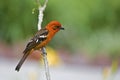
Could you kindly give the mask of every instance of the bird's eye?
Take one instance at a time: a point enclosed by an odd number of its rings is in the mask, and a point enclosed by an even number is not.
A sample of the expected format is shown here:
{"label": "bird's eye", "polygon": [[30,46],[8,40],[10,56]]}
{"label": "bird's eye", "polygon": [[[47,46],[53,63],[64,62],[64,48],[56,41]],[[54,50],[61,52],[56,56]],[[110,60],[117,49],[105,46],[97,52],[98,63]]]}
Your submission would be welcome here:
{"label": "bird's eye", "polygon": [[56,26],[56,28],[59,28],[59,26]]}
{"label": "bird's eye", "polygon": [[59,26],[55,26],[54,28],[53,26],[53,30],[55,30],[59,28]]}

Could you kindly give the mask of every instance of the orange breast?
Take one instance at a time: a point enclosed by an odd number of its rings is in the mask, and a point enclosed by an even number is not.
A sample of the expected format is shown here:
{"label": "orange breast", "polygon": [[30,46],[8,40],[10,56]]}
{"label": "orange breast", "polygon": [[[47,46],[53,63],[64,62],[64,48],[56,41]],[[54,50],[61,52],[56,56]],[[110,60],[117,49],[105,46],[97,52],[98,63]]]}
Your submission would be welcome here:
{"label": "orange breast", "polygon": [[42,42],[37,46],[36,45],[35,50],[37,50],[47,45],[54,35],[49,34],[47,38],[47,39]]}

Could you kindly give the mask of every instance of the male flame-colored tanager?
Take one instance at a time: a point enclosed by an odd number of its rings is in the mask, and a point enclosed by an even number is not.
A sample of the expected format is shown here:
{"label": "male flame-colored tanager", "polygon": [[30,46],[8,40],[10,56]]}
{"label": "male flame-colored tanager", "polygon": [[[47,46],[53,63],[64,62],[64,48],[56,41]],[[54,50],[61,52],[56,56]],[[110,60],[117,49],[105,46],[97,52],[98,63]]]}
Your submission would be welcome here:
{"label": "male flame-colored tanager", "polygon": [[46,27],[42,29],[39,30],[27,45],[24,51],[23,52],[24,54],[22,58],[18,64],[15,69],[17,71],[19,71],[23,63],[29,54],[30,54],[35,50],[39,50],[41,48],[47,46],[45,45],[49,43],[49,42],[53,37],[59,30],[64,30],[64,29],[61,24],[57,21],[50,21],[52,22],[48,23]]}

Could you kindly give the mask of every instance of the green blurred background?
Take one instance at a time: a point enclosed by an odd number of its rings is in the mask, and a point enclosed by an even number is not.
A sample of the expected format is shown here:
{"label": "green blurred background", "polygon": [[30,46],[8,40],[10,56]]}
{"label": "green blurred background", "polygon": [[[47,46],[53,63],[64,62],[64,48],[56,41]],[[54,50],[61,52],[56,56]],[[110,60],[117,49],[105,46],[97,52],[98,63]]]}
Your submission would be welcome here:
{"label": "green blurred background", "polygon": [[[105,80],[109,77],[113,80],[119,80],[120,78],[119,73],[120,75],[120,66],[119,68],[120,62],[120,0],[49,0],[46,9],[44,13],[43,27],[52,20],[56,20],[60,22],[64,26],[65,30],[64,31],[60,31],[48,45],[50,47],[47,47],[48,51],[48,59],[50,64],[54,66],[57,65],[61,66],[58,68],[52,68],[51,72],[53,80],[58,80],[62,78],[64,79],[62,80],[73,80],[71,79],[80,80]],[[39,52],[35,52],[28,58],[26,62],[23,66],[20,73],[16,74],[14,71],[14,68],[21,57],[22,56],[22,52],[24,49],[27,43],[33,35],[37,32],[38,14],[38,5],[37,0],[1,0],[0,3],[0,75],[4,75],[0,77],[1,80],[26,80],[29,76],[30,78],[32,77],[33,78],[28,80],[46,80],[41,78],[41,69],[39,65],[38,67],[38,63],[41,58]],[[44,0],[40,0],[40,1],[43,5]],[[115,74],[117,75],[116,79],[112,78],[116,75]],[[35,63],[34,60],[38,60]],[[36,79],[36,75],[39,79]],[[58,65],[61,64],[63,65]],[[58,73],[60,74],[55,74]]]}
{"label": "green blurred background", "polygon": [[[100,53],[106,54],[110,54],[112,57],[116,57],[120,56],[120,0],[64,0],[50,0],[46,9],[45,12],[44,18],[43,25],[44,26],[49,22],[52,20],[56,20],[60,21],[65,28],[65,31],[58,33],[57,35],[50,44],[50,46],[52,46],[55,48],[64,48],[73,52],[71,53],[84,52],[93,56]],[[6,42],[10,44],[16,43],[27,39],[34,34],[37,30],[37,17],[38,13],[37,8],[37,4],[35,0],[10,0],[4,1],[6,0],[1,0],[0,3],[0,40]],[[34,9],[34,14],[32,14],[32,13]]]}

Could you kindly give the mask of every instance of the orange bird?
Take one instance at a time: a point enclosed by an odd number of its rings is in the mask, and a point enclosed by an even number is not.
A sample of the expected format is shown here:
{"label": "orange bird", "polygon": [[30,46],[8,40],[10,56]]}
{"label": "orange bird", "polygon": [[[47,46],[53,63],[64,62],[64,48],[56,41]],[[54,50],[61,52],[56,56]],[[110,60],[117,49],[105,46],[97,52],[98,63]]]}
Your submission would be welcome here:
{"label": "orange bird", "polygon": [[33,52],[35,50],[39,50],[41,48],[47,46],[45,45],[49,43],[49,42],[53,37],[59,30],[64,30],[64,29],[61,24],[57,21],[51,21],[51,22],[47,24],[47,26],[43,29],[39,30],[27,45],[25,50],[23,52],[24,54],[22,58],[18,64],[15,69],[17,71],[19,71],[23,63],[29,54]]}

